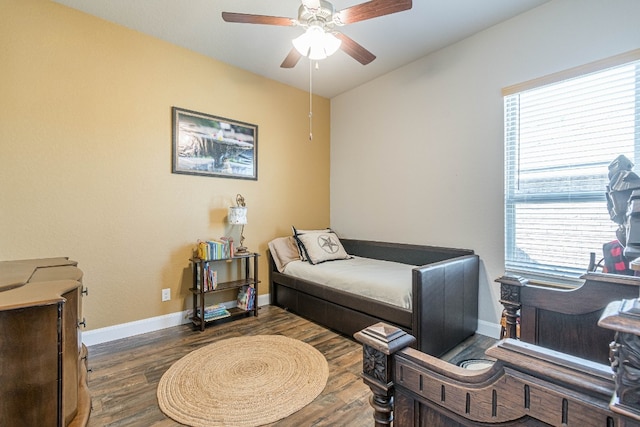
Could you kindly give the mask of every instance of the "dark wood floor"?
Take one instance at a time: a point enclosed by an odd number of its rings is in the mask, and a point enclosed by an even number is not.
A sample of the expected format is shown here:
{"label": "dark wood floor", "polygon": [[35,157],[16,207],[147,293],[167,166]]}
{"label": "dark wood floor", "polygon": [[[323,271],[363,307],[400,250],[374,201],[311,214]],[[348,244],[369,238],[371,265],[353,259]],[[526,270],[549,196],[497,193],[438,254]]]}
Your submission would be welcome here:
{"label": "dark wood floor", "polygon": [[[373,426],[373,412],[369,404],[370,391],[360,378],[362,367],[362,346],[355,341],[276,307],[266,306],[261,308],[258,317],[250,317],[210,326],[204,332],[194,331],[188,324],[89,347],[89,387],[92,397],[92,409],[89,427],[140,426],[177,426],[182,425],[166,417],[159,409],[156,397],[156,388],[162,374],[177,360],[199,347],[230,337],[265,334],[279,334],[304,341],[318,349],[326,358],[329,364],[330,374],[325,390],[309,405],[287,418],[269,425],[274,426]],[[484,350],[495,341],[478,334],[442,358],[455,363],[465,359],[482,357]]]}

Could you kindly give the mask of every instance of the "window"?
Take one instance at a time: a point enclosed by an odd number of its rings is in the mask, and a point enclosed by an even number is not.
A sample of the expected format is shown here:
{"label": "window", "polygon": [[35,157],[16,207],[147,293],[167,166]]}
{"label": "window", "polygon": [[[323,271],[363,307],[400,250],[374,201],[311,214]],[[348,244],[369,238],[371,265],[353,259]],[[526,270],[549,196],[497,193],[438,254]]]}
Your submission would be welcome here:
{"label": "window", "polygon": [[605,195],[608,178],[608,165],[622,153],[639,166],[633,170],[640,175],[640,49],[631,53],[504,90],[505,154],[505,267],[508,272],[563,282],[575,280],[587,270],[591,252],[595,253],[598,260],[602,257],[602,245],[615,239],[617,226],[609,216]]}

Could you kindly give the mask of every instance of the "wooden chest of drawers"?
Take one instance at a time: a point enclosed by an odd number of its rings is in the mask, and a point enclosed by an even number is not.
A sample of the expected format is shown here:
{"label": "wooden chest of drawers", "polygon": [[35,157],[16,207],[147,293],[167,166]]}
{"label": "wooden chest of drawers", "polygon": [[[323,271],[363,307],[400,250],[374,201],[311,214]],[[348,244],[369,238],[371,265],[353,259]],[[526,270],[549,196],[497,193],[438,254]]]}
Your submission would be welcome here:
{"label": "wooden chest of drawers", "polygon": [[82,271],[77,268],[77,263],[66,258],[42,259],[0,262],[0,425],[79,426],[87,425],[90,411],[90,398],[86,384],[86,349],[81,342],[79,327],[82,311]]}

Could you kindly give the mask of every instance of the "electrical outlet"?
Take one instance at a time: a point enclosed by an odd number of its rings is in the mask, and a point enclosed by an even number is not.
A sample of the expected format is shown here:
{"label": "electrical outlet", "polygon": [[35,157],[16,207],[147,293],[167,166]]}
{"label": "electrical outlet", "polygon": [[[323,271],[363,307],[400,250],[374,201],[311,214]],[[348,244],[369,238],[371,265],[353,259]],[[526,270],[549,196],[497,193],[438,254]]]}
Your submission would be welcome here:
{"label": "electrical outlet", "polygon": [[164,288],[166,289],[162,289],[162,301],[168,301],[171,299],[171,295],[170,288]]}

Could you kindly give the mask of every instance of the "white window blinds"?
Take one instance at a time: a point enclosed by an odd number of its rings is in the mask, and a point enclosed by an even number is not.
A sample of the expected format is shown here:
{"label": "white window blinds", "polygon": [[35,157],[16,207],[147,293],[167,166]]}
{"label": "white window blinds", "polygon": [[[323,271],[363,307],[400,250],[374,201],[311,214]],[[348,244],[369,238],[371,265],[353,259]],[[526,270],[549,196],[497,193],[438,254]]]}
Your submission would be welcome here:
{"label": "white window blinds", "polygon": [[605,196],[608,179],[608,164],[622,153],[637,164],[640,159],[640,63],[640,54],[635,52],[635,61],[618,64],[594,71],[553,82],[541,81],[523,88],[505,89],[504,106],[505,118],[505,267],[507,271],[528,276],[540,276],[560,281],[578,278],[587,269],[591,252],[595,252],[597,260],[602,257],[602,245],[616,239],[615,231],[617,226],[609,217]]}

